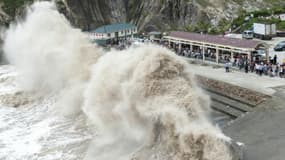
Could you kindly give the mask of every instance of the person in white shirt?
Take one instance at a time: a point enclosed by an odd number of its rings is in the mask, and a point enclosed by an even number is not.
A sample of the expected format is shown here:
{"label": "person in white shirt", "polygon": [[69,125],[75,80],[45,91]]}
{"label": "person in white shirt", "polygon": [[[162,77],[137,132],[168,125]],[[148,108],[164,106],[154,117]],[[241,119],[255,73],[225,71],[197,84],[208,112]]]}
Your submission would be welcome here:
{"label": "person in white shirt", "polygon": [[283,73],[284,71],[282,66],[280,66],[279,69],[279,74],[280,78],[283,78]]}
{"label": "person in white shirt", "polygon": [[259,64],[256,63],[255,66],[256,74],[260,73],[259,72]]}

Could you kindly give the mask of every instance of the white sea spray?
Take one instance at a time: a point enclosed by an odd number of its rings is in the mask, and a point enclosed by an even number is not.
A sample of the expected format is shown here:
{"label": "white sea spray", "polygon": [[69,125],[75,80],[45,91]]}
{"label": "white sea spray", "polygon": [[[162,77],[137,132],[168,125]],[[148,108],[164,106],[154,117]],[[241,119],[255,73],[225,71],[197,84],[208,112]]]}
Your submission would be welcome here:
{"label": "white sea spray", "polygon": [[44,97],[51,94],[57,95],[55,107],[62,115],[75,117],[83,113],[96,130],[96,135],[89,147],[85,156],[85,160],[126,160],[130,159],[145,160],[230,160],[231,156],[228,146],[228,138],[223,135],[221,131],[210,123],[207,117],[209,110],[209,98],[196,85],[186,62],[165,48],[153,45],[144,45],[137,47],[132,47],[123,51],[114,50],[106,53],[100,48],[89,42],[87,36],[79,30],[72,27],[63,15],[59,14],[52,2],[37,2],[29,8],[26,19],[10,27],[6,34],[4,46],[5,55],[11,64],[15,66],[19,73],[18,82],[25,93],[33,92],[25,96],[35,96]]}

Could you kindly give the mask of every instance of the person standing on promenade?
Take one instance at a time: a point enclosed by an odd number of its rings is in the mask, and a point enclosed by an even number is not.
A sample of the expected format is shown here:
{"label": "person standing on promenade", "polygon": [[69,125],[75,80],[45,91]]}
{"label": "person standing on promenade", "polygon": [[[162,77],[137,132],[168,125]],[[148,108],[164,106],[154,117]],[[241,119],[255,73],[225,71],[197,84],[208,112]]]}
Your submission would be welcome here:
{"label": "person standing on promenade", "polygon": [[275,53],[273,60],[273,65],[277,65],[277,55]]}
{"label": "person standing on promenade", "polygon": [[250,71],[253,73],[254,72],[255,64],[256,63],[252,62],[250,64]]}
{"label": "person standing on promenade", "polygon": [[277,77],[280,69],[280,68],[279,64],[277,63],[275,67],[275,74]]}
{"label": "person standing on promenade", "polygon": [[280,78],[283,78],[284,73],[283,66],[280,66],[279,73]]}
{"label": "person standing on promenade", "polygon": [[245,73],[248,73],[249,69],[249,65],[248,62],[246,62],[245,67]]}
{"label": "person standing on promenade", "polygon": [[224,66],[225,66],[225,68],[226,72],[230,72],[230,62],[228,62],[230,61],[226,62]]}

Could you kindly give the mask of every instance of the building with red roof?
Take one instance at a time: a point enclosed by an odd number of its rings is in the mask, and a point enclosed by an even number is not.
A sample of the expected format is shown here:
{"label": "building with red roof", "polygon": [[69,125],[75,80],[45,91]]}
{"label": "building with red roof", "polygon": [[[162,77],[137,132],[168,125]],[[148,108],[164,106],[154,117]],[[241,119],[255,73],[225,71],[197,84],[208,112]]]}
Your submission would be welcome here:
{"label": "building with red roof", "polygon": [[169,44],[169,46],[175,47],[180,50],[182,47],[186,47],[190,49],[192,51],[196,49],[197,51],[197,49],[201,51],[203,55],[203,60],[205,60],[205,55],[208,51],[209,50],[213,52],[214,51],[216,62],[219,62],[219,57],[221,57],[221,53],[223,55],[228,54],[231,60],[237,57],[241,57],[241,56],[245,57],[249,60],[251,60],[256,50],[263,50],[265,54],[266,59],[268,60],[268,45],[261,41],[254,40],[250,40],[235,38],[224,37],[224,36],[211,35],[195,33],[176,31],[172,31],[169,35],[164,37],[164,41],[165,39]]}

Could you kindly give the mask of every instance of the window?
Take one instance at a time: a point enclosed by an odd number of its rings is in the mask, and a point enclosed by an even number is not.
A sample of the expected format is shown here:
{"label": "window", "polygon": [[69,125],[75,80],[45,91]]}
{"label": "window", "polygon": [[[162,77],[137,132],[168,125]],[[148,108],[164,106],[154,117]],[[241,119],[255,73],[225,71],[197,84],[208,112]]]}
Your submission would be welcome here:
{"label": "window", "polygon": [[109,33],[106,35],[109,37],[111,37],[111,34]]}

